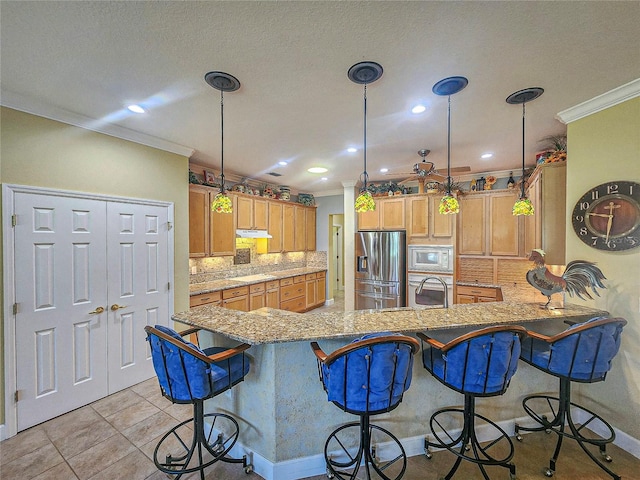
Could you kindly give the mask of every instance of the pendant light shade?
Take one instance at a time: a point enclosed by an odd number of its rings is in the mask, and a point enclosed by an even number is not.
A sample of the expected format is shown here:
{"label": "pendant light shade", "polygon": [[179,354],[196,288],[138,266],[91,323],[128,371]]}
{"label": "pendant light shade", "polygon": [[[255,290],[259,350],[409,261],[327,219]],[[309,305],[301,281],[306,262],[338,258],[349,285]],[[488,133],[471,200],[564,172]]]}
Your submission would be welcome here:
{"label": "pendant light shade", "polygon": [[448,96],[447,136],[447,180],[445,194],[441,200],[439,206],[439,214],[457,214],[459,211],[459,203],[456,197],[452,194],[451,189],[452,182],[451,173],[451,95],[456,94],[467,86],[468,82],[467,78],[460,76],[453,76],[441,80],[435,84],[432,88],[433,93],[440,96]]}
{"label": "pendant light shade", "polygon": [[221,128],[221,158],[220,191],[215,197],[211,205],[211,210],[220,213],[232,213],[232,200],[226,195],[225,190],[224,161],[224,92],[232,92],[240,89],[240,83],[237,78],[224,72],[212,71],[205,74],[205,81],[213,88],[220,91],[220,106]]}
{"label": "pendant light shade", "polygon": [[363,173],[360,175],[364,186],[355,202],[355,208],[356,212],[361,213],[375,210],[375,203],[371,194],[368,190],[367,155],[367,84],[375,82],[382,76],[383,70],[382,66],[375,62],[366,61],[355,64],[348,71],[348,78],[355,83],[364,85],[364,92],[363,96],[364,102],[364,108],[363,112],[364,120],[363,162]]}
{"label": "pendant light shade", "polygon": [[534,206],[527,197],[525,191],[525,108],[525,104],[541,96],[544,91],[541,87],[531,87],[513,93],[506,98],[506,102],[510,104],[522,104],[522,165],[521,188],[520,196],[513,206],[512,214],[517,216],[522,215],[530,216],[534,214]]}

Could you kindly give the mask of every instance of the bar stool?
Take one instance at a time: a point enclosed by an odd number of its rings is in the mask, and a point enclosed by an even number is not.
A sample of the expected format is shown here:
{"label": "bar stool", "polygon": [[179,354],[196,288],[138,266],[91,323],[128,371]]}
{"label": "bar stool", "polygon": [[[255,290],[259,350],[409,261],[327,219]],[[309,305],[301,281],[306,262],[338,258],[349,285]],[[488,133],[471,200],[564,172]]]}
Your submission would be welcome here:
{"label": "bar stool", "polygon": [[[236,420],[231,416],[220,413],[204,413],[204,401],[220,394],[243,380],[250,367],[249,360],[244,353],[251,345],[242,344],[234,348],[213,347],[202,350],[197,346],[184,340],[182,336],[197,334],[197,327],[179,333],[167,327],[157,325],[145,327],[151,350],[153,364],[163,396],[177,404],[193,404],[193,418],[183,421],[170,430],[161,438],[154,451],[154,462],[157,468],[166,474],[175,475],[175,480],[179,479],[185,474],[199,471],[201,480],[205,480],[204,469],[217,462],[242,463],[245,473],[249,473],[254,469],[247,461],[246,455],[239,459],[231,458],[227,455],[237,441],[239,430]],[[206,461],[202,453],[211,455],[212,459]],[[197,450],[197,459],[193,457]]]}
{"label": "bar stool", "polygon": [[[435,442],[425,439],[425,456],[432,458],[429,447],[444,448],[458,457],[444,479],[451,479],[463,460],[477,464],[484,478],[490,480],[484,466],[500,466],[509,469],[511,479],[515,480],[516,468],[511,461],[514,454],[514,445],[506,432],[494,422],[486,417],[476,413],[475,398],[502,395],[506,390],[512,376],[516,372],[522,339],[526,334],[526,329],[519,326],[496,326],[477,330],[461,336],[445,344],[433,339],[422,333],[417,333],[423,342],[423,360],[424,368],[443,384],[456,391],[464,394],[464,408],[445,408],[437,410],[430,418],[430,426]],[[484,426],[498,436],[483,447],[476,436],[476,420],[482,420]],[[462,418],[462,430],[458,433],[453,433],[450,426],[459,422],[460,414]],[[509,453],[504,455],[505,448]]]}
{"label": "bar stool", "polygon": [[[601,455],[607,463],[613,461],[606,451],[606,445],[614,441],[615,433],[612,427],[599,415],[571,401],[571,382],[590,383],[604,381],[613,359],[619,350],[621,332],[627,320],[620,318],[606,318],[598,317],[582,323],[574,324],[564,331],[551,337],[530,331],[522,347],[521,359],[540,370],[559,378],[559,396],[533,395],[525,397],[522,403],[525,410],[540,426],[536,427],[523,427],[516,424],[516,439],[523,441],[519,431],[538,431],[555,432],[558,437],[554,453],[545,474],[548,478],[553,476],[564,437],[574,439],[592,460],[609,475],[617,480],[621,477],[604,465],[586,446],[598,446]],[[608,431],[606,438],[590,436],[585,427],[599,432]],[[574,414],[579,421],[580,426],[575,425]],[[569,426],[569,432],[565,432],[565,425]],[[547,417],[550,411],[552,418]]]}
{"label": "bar stool", "polygon": [[[328,478],[355,479],[361,466],[364,466],[367,480],[371,478],[372,472],[385,480],[399,480],[404,474],[407,463],[406,454],[398,439],[387,430],[370,422],[371,416],[391,411],[399,405],[411,382],[413,355],[419,350],[419,343],[415,338],[386,332],[364,336],[328,355],[323,352],[317,342],[312,342],[311,347],[317,358],[319,375],[328,399],[345,412],[360,416],[359,422],[351,422],[339,427],[331,433],[325,443],[324,452]],[[379,444],[384,445],[378,453],[375,446]]]}

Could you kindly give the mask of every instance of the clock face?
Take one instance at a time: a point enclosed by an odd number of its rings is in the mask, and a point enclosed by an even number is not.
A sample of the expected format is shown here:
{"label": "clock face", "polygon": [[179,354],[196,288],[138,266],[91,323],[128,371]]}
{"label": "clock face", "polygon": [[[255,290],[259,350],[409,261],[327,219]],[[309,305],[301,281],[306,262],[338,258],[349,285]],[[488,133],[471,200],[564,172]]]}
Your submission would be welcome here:
{"label": "clock face", "polygon": [[572,222],[574,230],[578,236],[585,244],[601,250],[615,251],[632,249],[640,246],[640,184],[628,181],[612,181],[595,187],[586,192],[578,201],[573,209]]}

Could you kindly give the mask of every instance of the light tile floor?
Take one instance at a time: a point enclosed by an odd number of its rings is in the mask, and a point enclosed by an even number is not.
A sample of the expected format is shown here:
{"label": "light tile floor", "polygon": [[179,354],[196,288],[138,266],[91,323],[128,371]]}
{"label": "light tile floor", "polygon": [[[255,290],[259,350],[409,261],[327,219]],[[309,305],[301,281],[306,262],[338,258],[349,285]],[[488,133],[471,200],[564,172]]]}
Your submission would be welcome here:
{"label": "light tile floor", "polygon": [[[168,477],[157,470],[152,460],[153,451],[162,434],[192,414],[191,406],[172,404],[160,395],[157,379],[153,378],[123,391],[24,431],[0,444],[0,478],[8,480],[160,480]],[[544,478],[543,471],[553,450],[554,437],[541,433],[525,435],[523,443],[516,442],[517,480],[540,480]],[[564,443],[554,478],[558,480],[606,480],[610,478],[593,464],[572,440]],[[427,460],[423,455],[410,458],[404,480],[434,480],[446,474],[454,459],[448,452],[435,452],[432,460]],[[610,466],[626,480],[640,479],[640,460],[614,445],[608,449],[615,460]],[[207,468],[207,480],[237,480],[263,478],[255,473],[247,476],[240,465],[220,463]],[[464,463],[454,478],[460,480],[483,479],[476,466]],[[508,479],[508,471],[494,466],[488,473],[495,479]],[[337,294],[334,304],[322,309],[334,311],[343,309],[344,295]],[[327,476],[319,475],[307,480],[324,480]],[[199,478],[196,473],[182,478],[188,480]]]}

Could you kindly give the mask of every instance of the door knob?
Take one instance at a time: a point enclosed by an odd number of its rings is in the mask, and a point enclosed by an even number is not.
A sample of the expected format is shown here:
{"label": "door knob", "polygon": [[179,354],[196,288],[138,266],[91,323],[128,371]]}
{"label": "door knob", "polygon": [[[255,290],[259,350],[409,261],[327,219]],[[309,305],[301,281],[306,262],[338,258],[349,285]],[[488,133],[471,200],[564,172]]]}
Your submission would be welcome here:
{"label": "door knob", "polygon": [[89,312],[90,315],[96,314],[100,314],[104,312],[105,310],[105,308],[100,306],[101,307],[97,307],[94,311]]}
{"label": "door knob", "polygon": [[117,310],[122,308],[126,308],[126,306],[115,304],[114,304],[110,307],[111,311],[117,311]]}

